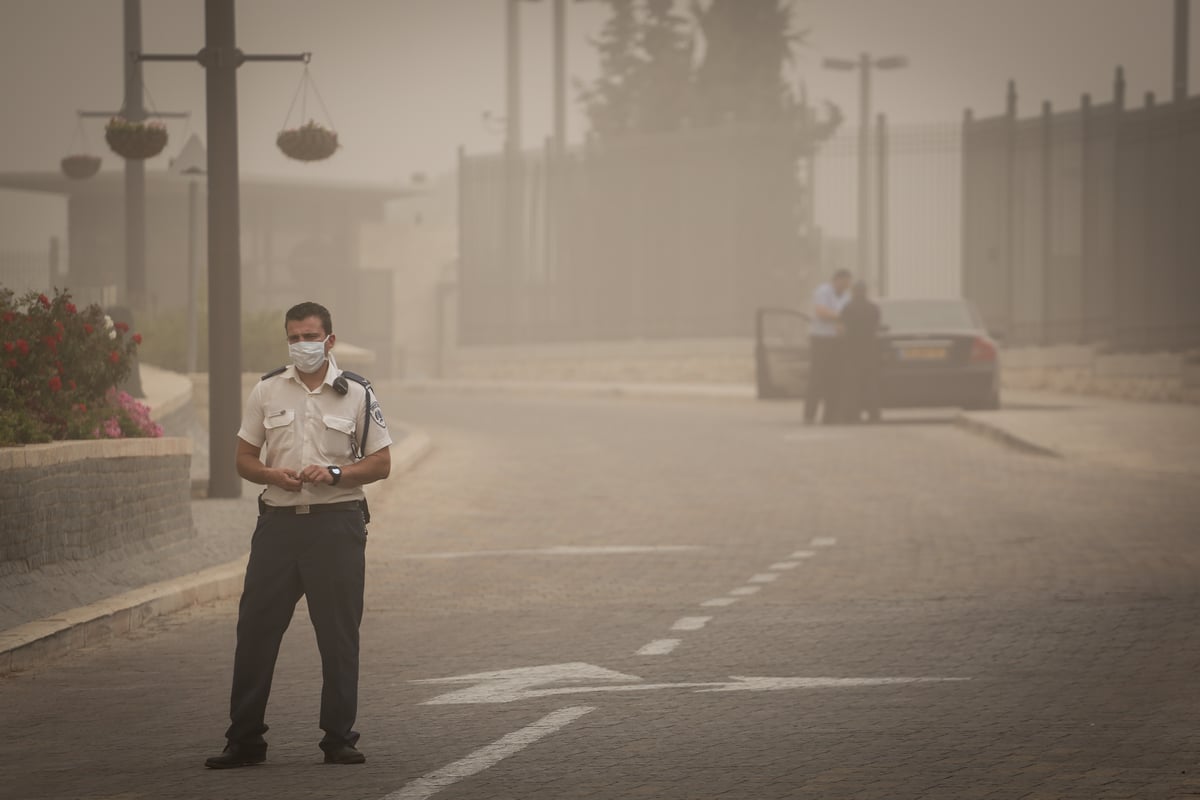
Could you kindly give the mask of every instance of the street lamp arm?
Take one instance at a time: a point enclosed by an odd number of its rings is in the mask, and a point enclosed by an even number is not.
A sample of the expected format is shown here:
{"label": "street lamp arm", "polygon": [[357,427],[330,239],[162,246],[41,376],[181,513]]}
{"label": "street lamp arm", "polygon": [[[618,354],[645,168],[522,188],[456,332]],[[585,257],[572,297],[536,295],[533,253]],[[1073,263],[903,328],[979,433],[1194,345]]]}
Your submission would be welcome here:
{"label": "street lamp arm", "polygon": [[835,58],[825,58],[822,62],[822,66],[827,69],[841,71],[853,71],[858,68],[858,62],[854,60]]}
{"label": "street lamp arm", "polygon": [[878,69],[888,70],[899,69],[909,66],[909,59],[901,55],[895,55],[877,59],[873,61],[873,66]]}

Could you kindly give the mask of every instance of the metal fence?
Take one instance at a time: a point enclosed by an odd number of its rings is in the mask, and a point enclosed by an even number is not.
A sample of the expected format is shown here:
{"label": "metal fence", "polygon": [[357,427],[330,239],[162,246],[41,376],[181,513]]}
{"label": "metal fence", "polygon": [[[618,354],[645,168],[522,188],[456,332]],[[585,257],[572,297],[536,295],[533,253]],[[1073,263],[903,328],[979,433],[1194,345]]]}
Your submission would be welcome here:
{"label": "metal fence", "polygon": [[1018,118],[1016,88],[1011,86],[1005,115],[977,120],[968,111],[963,128],[963,281],[965,294],[977,304],[992,327],[1004,332],[1010,345],[1101,344],[1125,350],[1182,348],[1200,345],[1200,139],[1200,97],[1159,105],[1150,94],[1139,108],[1126,108],[1123,77],[1119,71],[1111,103],[1095,104],[1085,95],[1080,108],[1056,113],[1047,102],[1037,117]]}
{"label": "metal fence", "polygon": [[874,290],[891,297],[961,297],[961,247],[960,243],[962,136],[957,122],[893,126],[886,124],[871,131],[875,139],[868,168],[873,176],[870,210],[873,246],[868,254],[858,248],[857,209],[858,130],[852,129],[838,135],[820,149],[815,161],[815,223],[820,232],[823,272],[843,267],[866,279]]}
{"label": "metal fence", "polygon": [[641,339],[751,337],[756,307],[771,303],[801,303],[813,270],[807,178],[811,165],[793,130],[731,127],[644,137],[556,152],[460,156],[459,336],[463,344],[504,344]]}

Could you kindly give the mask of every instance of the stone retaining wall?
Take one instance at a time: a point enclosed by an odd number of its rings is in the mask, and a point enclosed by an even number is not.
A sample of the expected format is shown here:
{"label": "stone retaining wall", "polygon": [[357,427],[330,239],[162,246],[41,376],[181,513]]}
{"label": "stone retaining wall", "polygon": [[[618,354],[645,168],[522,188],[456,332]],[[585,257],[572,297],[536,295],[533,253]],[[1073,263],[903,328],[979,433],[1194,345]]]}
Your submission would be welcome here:
{"label": "stone retaining wall", "polygon": [[1102,353],[1089,346],[1059,346],[1039,348],[1015,348],[1006,350],[1002,357],[1004,387],[1016,389],[1027,389],[1102,396],[1140,401],[1200,403],[1200,353]]}
{"label": "stone retaining wall", "polygon": [[58,562],[86,559],[115,549],[152,547],[194,536],[190,499],[190,439],[162,438],[67,442],[0,449],[0,575],[23,572]]}

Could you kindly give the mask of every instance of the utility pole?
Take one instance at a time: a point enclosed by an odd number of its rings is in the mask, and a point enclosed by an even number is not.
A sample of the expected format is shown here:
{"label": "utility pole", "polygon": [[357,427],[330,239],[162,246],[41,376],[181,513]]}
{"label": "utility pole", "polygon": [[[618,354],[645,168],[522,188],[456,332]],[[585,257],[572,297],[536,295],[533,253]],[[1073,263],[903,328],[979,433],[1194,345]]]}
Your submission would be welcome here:
{"label": "utility pole", "polygon": [[[128,304],[136,309],[144,309],[146,299],[145,218],[145,165],[142,159],[125,159],[125,213],[126,273],[125,279]],[[140,122],[146,119],[143,101],[143,76],[141,63],[132,55],[142,50],[141,0],[124,0],[123,10],[124,22],[124,91],[122,115],[131,122]]]}
{"label": "utility pole", "polygon": [[520,85],[520,14],[519,4],[521,0],[506,0],[507,5],[506,34],[506,129],[505,148],[511,157],[521,151],[521,128],[520,124],[521,110]]}
{"label": "utility pole", "polygon": [[[144,309],[146,298],[145,221],[145,165],[142,159],[124,159],[125,262],[124,289],[120,302],[139,310]],[[122,107],[116,111],[78,111],[79,116],[85,118],[108,118],[119,116],[132,122],[143,122],[147,117],[143,102],[144,88],[141,62],[135,57],[142,49],[141,0],[123,0],[123,71],[124,83]],[[189,116],[185,113],[169,112],[155,115],[162,118],[179,118]]]}
{"label": "utility pole", "polygon": [[237,70],[245,61],[309,61],[312,54],[268,55],[247,55],[236,47],[234,0],[205,0],[205,46],[199,53],[188,55],[135,53],[139,61],[191,61],[206,69],[208,218],[209,354],[210,454],[209,497],[240,498],[243,486],[235,468],[236,436],[241,416],[241,295],[240,218],[237,112]]}
{"label": "utility pole", "polygon": [[558,153],[564,152],[567,144],[566,35],[566,0],[553,0],[553,62],[554,84],[554,140],[555,148]]}
{"label": "utility pole", "polygon": [[1173,83],[1173,98],[1176,103],[1184,102],[1188,97],[1190,22],[1190,0],[1175,0],[1174,7],[1174,60]]}

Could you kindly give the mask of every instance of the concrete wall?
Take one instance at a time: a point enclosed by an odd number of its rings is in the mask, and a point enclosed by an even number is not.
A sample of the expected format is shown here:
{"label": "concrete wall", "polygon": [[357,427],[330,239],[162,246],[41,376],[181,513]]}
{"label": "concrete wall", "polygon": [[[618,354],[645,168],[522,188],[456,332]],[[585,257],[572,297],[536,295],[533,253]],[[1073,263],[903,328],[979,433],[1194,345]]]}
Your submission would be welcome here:
{"label": "concrete wall", "polygon": [[119,548],[147,548],[193,536],[190,500],[190,440],[177,438],[63,442],[0,449],[0,575],[29,570],[62,561],[86,559]]}

